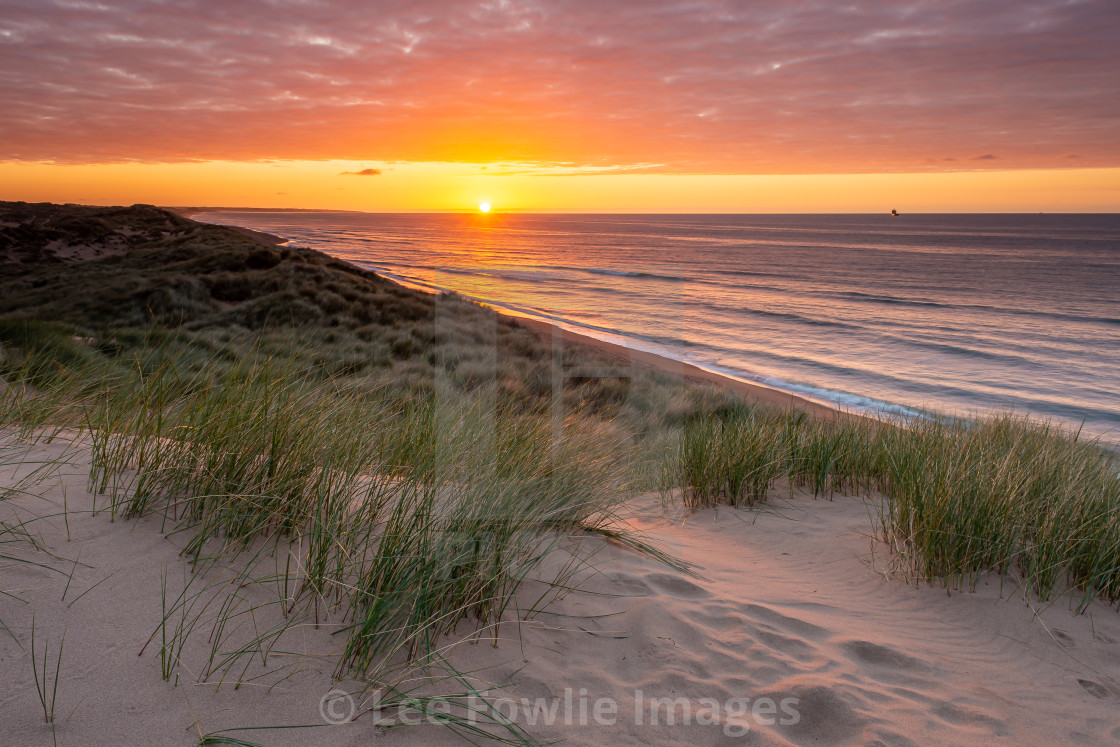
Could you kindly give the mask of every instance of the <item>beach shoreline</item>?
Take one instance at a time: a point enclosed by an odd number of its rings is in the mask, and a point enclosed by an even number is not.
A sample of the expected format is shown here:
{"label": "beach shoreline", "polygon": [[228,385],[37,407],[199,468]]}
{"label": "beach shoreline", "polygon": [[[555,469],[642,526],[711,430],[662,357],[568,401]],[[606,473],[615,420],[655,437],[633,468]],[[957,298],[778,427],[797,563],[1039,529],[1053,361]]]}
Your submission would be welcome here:
{"label": "beach shoreline", "polygon": [[749,382],[710,371],[693,364],[666,356],[615,343],[572,331],[556,324],[523,316],[504,315],[533,331],[544,341],[583,348],[636,368],[652,369],[694,383],[712,384],[764,405],[784,409],[789,408],[800,409],[815,417],[831,420],[847,413],[839,408],[759,384]]}
{"label": "beach shoreline", "polygon": [[[818,401],[771,387],[711,371],[694,364],[664,355],[643,350],[574,331],[559,324],[515,313],[509,313],[501,307],[478,301],[500,315],[512,320],[531,330],[544,342],[565,344],[589,350],[635,368],[652,369],[694,383],[703,383],[715,385],[767,406],[783,409],[789,408],[800,409],[815,417],[831,420],[839,416],[851,414],[837,405]],[[222,226],[272,246],[288,244],[290,240],[267,232],[224,224],[212,224]],[[206,213],[237,212],[249,212],[249,209],[219,208],[165,208],[194,221],[194,216]],[[400,282],[395,278],[369,269],[351,261],[330,254],[336,259],[366,272],[371,272],[386,280],[402,287],[432,293],[430,289]],[[285,212],[325,212],[310,210],[286,210]],[[275,212],[265,209],[257,209],[253,212]]]}
{"label": "beach shoreline", "polygon": [[[270,246],[279,246],[288,244],[289,240],[275,234],[248,228],[228,224],[212,223],[214,225],[226,228]],[[233,210],[214,208],[192,208],[164,207],[164,209],[186,219],[194,220],[194,216],[206,213],[234,212]],[[236,212],[245,212],[245,210],[240,210]]]}

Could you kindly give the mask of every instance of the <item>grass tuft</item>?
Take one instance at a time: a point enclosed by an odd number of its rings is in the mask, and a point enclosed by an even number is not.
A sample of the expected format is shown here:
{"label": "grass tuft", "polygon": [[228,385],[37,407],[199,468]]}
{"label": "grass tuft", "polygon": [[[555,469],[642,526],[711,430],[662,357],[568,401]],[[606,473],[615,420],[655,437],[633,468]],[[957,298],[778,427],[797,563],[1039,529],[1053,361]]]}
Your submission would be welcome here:
{"label": "grass tuft", "polygon": [[711,417],[686,422],[661,483],[666,492],[681,486],[685,503],[693,509],[713,505],[750,505],[763,498],[779,477],[811,489],[816,497],[839,491],[886,498],[879,503],[879,533],[901,571],[914,578],[944,580],[948,585],[974,588],[983,572],[1018,575],[1029,590],[1044,600],[1067,585],[1081,591],[1080,609],[1097,597],[1114,604],[1120,601],[1120,461],[1114,455],[1051,424],[1012,414],[961,420],[930,417],[903,423],[848,416],[827,421],[742,407]]}

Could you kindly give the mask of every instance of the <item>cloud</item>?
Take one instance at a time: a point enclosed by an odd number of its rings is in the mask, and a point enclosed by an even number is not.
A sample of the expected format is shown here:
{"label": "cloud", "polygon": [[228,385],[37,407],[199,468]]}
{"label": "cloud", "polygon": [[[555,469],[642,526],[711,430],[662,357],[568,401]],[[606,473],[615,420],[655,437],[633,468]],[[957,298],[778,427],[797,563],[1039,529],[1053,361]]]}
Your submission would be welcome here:
{"label": "cloud", "polygon": [[[512,164],[504,163],[495,165],[495,170],[490,172],[489,176],[582,176],[600,174],[655,173],[665,165],[656,163],[601,166],[578,165],[570,163],[554,164]],[[487,166],[482,166],[479,170],[486,170]]]}
{"label": "cloud", "polygon": [[367,168],[359,171],[348,171],[340,172],[340,175],[372,176],[381,175],[382,173],[381,169],[372,168]]}
{"label": "cloud", "polygon": [[625,169],[656,162],[663,171],[707,173],[853,172],[956,168],[937,161],[946,153],[1000,153],[999,161],[979,167],[1012,168],[1069,165],[1062,155],[1076,150],[1083,166],[1120,166],[1120,15],[1114,0],[956,0],[906,4],[883,0],[852,4],[797,0],[617,0],[605,7],[599,0],[505,0],[500,3],[367,0],[200,0],[79,3],[68,0],[6,0],[0,22],[0,160],[44,160],[69,163],[145,160],[341,159],[372,162],[413,161],[498,162]]}
{"label": "cloud", "polygon": [[990,153],[985,154],[973,156],[968,160],[972,161],[985,161],[998,160],[998,156]]}

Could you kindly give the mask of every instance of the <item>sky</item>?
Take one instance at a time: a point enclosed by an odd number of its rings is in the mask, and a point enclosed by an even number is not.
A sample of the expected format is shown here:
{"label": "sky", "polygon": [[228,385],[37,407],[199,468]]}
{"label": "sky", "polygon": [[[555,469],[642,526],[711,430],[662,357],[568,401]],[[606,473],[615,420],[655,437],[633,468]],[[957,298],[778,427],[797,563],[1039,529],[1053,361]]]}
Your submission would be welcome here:
{"label": "sky", "polygon": [[429,2],[292,0],[0,0],[0,199],[392,210],[466,210],[488,200],[499,210],[742,212],[1013,211],[1114,211],[1120,209],[1120,6],[1115,0],[945,0],[941,2],[751,2],[596,0]]}

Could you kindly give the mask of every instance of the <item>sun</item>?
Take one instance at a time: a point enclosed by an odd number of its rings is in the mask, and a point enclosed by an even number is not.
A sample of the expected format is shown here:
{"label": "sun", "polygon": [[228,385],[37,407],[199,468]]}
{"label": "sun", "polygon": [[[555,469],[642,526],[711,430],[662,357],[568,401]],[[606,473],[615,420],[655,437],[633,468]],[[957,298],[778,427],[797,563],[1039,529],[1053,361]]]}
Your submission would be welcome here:
{"label": "sun", "polygon": [[484,213],[490,212],[491,208],[491,204],[487,202],[483,202],[479,204],[479,210]]}

